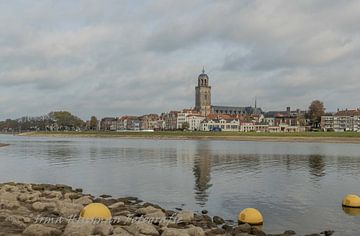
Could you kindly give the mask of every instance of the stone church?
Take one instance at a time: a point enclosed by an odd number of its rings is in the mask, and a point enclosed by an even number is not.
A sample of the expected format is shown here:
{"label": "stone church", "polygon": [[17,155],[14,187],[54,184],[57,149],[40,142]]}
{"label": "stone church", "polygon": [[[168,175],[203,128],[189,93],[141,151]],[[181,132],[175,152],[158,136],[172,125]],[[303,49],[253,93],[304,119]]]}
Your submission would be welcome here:
{"label": "stone church", "polygon": [[239,115],[245,115],[260,114],[263,112],[260,108],[249,106],[245,107],[227,106],[215,106],[211,104],[211,86],[209,86],[209,77],[205,72],[204,67],[202,73],[198,77],[198,83],[195,89],[195,110],[199,112],[202,116],[206,116],[210,114],[216,114]]}

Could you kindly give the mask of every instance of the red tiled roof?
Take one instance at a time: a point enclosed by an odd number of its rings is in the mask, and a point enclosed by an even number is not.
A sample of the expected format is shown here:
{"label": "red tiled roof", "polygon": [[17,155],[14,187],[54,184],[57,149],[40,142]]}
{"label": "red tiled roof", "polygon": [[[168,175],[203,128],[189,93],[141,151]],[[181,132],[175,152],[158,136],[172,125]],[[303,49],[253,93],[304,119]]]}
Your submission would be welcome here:
{"label": "red tiled roof", "polygon": [[360,114],[360,110],[358,109],[353,109],[351,110],[345,110],[339,111],[334,115],[337,116],[359,116]]}

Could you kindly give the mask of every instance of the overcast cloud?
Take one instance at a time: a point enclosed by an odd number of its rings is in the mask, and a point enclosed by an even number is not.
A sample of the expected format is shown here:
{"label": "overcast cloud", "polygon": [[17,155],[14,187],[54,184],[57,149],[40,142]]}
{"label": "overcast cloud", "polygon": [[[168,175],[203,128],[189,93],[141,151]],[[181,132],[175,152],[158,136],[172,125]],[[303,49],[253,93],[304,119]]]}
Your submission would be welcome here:
{"label": "overcast cloud", "polygon": [[134,114],[157,113],[194,106],[194,86],[204,64],[210,78],[213,104],[246,106],[254,104],[254,97],[258,96],[258,104],[265,110],[282,109],[286,106],[305,109],[313,99],[321,99],[329,112],[340,108],[358,108],[360,98],[360,0],[303,0],[299,1],[279,0],[233,0],[214,1],[187,0],[131,1],[113,0],[55,1],[2,0],[0,6],[0,119],[19,117],[25,115],[42,115],[54,110],[68,110],[85,119],[92,115],[101,117]]}

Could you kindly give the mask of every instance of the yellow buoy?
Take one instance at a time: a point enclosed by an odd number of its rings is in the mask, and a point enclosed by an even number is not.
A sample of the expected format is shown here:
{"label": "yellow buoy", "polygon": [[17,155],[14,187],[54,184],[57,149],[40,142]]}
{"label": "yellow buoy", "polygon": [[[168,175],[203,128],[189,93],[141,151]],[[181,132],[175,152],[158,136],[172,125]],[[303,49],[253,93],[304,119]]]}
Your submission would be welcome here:
{"label": "yellow buoy", "polygon": [[352,194],[349,194],[344,197],[342,201],[342,205],[345,207],[349,207],[360,208],[360,197],[356,195]]}
{"label": "yellow buoy", "polygon": [[263,223],[263,217],[261,213],[256,209],[252,208],[247,208],[240,212],[238,219],[240,223],[247,223],[251,225],[262,225]]}
{"label": "yellow buoy", "polygon": [[110,220],[112,216],[110,211],[104,204],[98,203],[92,203],[84,207],[80,213],[80,218],[87,219],[95,219]]}

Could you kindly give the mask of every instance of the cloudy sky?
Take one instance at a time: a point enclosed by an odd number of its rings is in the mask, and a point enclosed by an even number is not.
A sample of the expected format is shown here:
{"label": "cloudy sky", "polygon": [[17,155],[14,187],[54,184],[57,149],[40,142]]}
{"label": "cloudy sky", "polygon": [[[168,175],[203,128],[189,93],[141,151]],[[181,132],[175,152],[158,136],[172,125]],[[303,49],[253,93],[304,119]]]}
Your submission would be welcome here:
{"label": "cloudy sky", "polygon": [[264,1],[248,0],[182,0],[134,1],[108,0],[16,1],[0,0],[0,119],[19,117],[25,115],[41,115],[53,110],[68,110],[85,119],[91,115],[106,116],[160,112],[194,106],[194,87],[203,65],[210,76],[213,105],[250,105],[254,103],[254,96],[258,96],[258,103],[264,110],[281,109],[288,105],[294,108],[306,108],[313,99],[323,100],[328,111],[346,107],[353,108],[359,107],[360,93],[360,1],[342,0],[268,0]]}

